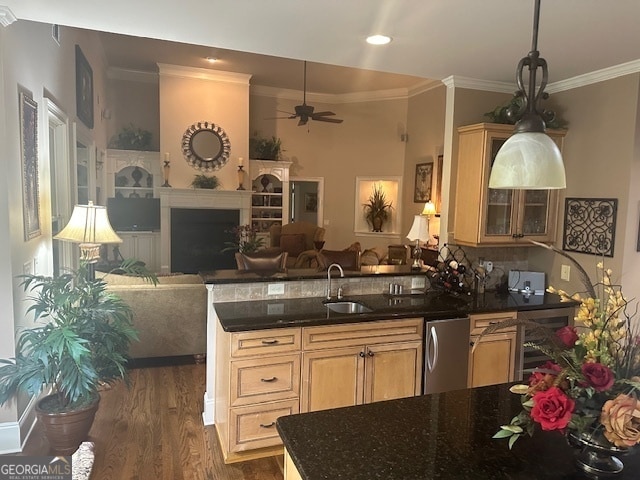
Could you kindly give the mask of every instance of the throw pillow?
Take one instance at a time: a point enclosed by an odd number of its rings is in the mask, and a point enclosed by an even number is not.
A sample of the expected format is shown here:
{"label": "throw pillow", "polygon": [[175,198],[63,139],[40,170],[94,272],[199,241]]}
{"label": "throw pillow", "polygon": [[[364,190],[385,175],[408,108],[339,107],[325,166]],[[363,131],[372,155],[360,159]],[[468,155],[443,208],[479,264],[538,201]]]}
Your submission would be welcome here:
{"label": "throw pillow", "polygon": [[283,234],[280,238],[280,248],[284,251],[288,252],[290,257],[296,258],[301,253],[306,250],[305,245],[305,234]]}

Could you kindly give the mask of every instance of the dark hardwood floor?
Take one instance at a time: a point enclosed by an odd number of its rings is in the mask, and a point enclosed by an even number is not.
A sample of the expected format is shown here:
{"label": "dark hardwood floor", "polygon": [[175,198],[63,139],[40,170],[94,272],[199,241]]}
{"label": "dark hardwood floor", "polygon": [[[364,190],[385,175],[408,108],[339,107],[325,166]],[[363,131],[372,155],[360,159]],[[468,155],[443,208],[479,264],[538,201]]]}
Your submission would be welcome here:
{"label": "dark hardwood floor", "polygon": [[[101,403],[89,439],[95,443],[95,459],[91,480],[141,480],[145,479],[188,480],[283,480],[283,460],[281,456],[227,465],[223,462],[214,426],[204,426],[202,422],[203,398],[205,386],[205,364],[132,369],[130,373],[131,384],[129,390],[123,383],[101,393]],[[27,455],[47,455],[50,447],[37,426],[28,441],[23,452]]]}

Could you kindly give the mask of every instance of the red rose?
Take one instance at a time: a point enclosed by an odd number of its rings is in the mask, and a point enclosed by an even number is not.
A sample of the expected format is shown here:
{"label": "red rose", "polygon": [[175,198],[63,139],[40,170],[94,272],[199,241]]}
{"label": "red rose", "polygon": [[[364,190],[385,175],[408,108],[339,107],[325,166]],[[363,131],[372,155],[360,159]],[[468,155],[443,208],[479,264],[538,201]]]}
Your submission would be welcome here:
{"label": "red rose", "polygon": [[536,368],[529,378],[529,393],[532,394],[538,391],[545,390],[553,385],[558,373],[562,372],[562,368],[558,365],[550,361],[546,361],[542,366]]}
{"label": "red rose", "polygon": [[588,384],[589,385],[599,392],[605,391],[610,389],[614,382],[614,375],[610,368],[599,363],[584,363],[581,368],[583,374]]}
{"label": "red rose", "polygon": [[536,393],[533,398],[534,405],[531,411],[531,415],[532,419],[540,424],[542,429],[547,431],[564,429],[569,423],[575,404],[574,400],[568,397],[562,390],[557,387],[552,387],[547,390]]}
{"label": "red rose", "polygon": [[579,337],[578,336],[576,328],[572,326],[564,326],[556,331],[556,335],[562,344],[567,348],[572,348],[575,344]]}

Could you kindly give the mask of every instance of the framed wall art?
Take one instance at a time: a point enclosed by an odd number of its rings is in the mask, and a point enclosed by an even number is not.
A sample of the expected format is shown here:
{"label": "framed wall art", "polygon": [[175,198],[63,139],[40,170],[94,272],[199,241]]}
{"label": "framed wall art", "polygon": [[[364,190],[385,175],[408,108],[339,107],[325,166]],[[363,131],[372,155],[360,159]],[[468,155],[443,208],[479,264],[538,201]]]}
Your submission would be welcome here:
{"label": "framed wall art", "polygon": [[424,203],[432,199],[432,189],[433,169],[434,165],[433,162],[427,162],[416,165],[414,195],[414,203]]}
{"label": "framed wall art", "polygon": [[93,75],[91,67],[83,53],[79,45],[75,45],[76,75],[76,108],[78,118],[89,128],[93,128],[94,124],[93,86]]}
{"label": "framed wall art", "polygon": [[37,122],[38,116],[37,103],[24,92],[19,92],[20,116],[20,133],[22,176],[23,215],[24,223],[24,240],[29,240],[41,235],[39,204],[39,182],[37,140]]}
{"label": "framed wall art", "polygon": [[574,198],[565,198],[565,213],[563,243],[563,250],[609,257],[613,257],[614,251],[617,208],[618,199]]}
{"label": "framed wall art", "polygon": [[305,213],[316,213],[317,211],[318,197],[317,193],[305,193],[304,196]]}

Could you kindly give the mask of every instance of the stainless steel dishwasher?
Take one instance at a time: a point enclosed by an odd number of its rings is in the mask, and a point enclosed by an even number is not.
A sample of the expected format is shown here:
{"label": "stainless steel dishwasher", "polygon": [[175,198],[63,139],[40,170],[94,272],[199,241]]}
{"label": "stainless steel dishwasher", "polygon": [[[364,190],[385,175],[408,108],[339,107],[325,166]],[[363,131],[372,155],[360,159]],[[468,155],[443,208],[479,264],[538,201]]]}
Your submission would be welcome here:
{"label": "stainless steel dishwasher", "polygon": [[429,394],[467,388],[469,348],[469,317],[456,318],[430,321],[425,321],[425,348],[423,394]]}

